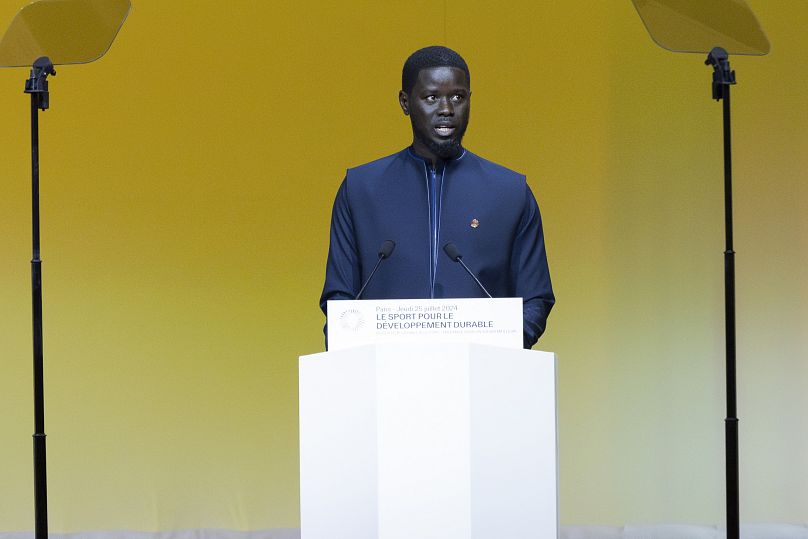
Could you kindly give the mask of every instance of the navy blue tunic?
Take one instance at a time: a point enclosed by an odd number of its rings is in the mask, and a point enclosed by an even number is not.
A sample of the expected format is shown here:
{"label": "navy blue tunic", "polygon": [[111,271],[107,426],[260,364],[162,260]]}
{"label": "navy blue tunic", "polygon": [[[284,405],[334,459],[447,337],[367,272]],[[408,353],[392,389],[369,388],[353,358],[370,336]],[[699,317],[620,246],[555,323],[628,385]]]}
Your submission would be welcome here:
{"label": "navy blue tunic", "polygon": [[395,252],[382,265],[363,294],[363,299],[438,298],[486,297],[472,278],[443,252],[442,246],[451,241],[456,245],[465,262],[494,297],[523,297],[524,347],[530,348],[545,330],[547,318],[554,303],[539,209],[524,176],[466,151],[456,159],[447,161],[435,169],[408,148],[395,154],[349,170],[337,193],[333,209],[325,283],[320,303],[325,313],[328,300],[354,298],[376,263],[380,245],[388,239],[396,242]]}

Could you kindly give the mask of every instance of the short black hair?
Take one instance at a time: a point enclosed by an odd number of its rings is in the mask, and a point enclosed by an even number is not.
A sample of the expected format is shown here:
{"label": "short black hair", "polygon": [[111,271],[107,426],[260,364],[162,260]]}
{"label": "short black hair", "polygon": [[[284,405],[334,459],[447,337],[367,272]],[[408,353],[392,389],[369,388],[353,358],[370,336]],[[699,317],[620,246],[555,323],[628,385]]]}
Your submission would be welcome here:
{"label": "short black hair", "polygon": [[416,51],[405,61],[402,72],[402,89],[406,94],[410,94],[417,80],[420,71],[424,69],[439,67],[452,67],[461,69],[465,74],[470,87],[470,75],[468,67],[464,59],[456,52],[444,46],[429,46]]}

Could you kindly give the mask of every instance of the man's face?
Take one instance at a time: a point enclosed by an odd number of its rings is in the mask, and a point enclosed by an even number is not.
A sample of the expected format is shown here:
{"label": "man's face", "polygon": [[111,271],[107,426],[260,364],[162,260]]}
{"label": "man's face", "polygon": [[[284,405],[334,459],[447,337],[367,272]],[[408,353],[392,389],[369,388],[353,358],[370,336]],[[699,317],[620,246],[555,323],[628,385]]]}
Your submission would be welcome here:
{"label": "man's face", "polygon": [[471,92],[467,78],[463,70],[451,66],[422,69],[412,90],[408,95],[402,90],[399,95],[399,102],[404,113],[410,116],[414,136],[413,147],[417,154],[433,162],[438,158],[444,160],[458,156],[461,151],[461,142],[469,121]]}

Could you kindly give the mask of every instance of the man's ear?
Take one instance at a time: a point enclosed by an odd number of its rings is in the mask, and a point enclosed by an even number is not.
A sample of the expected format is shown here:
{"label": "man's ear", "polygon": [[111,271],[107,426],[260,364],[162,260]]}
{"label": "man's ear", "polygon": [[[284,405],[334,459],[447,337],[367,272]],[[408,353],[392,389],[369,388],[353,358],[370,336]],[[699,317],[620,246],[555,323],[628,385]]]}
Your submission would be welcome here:
{"label": "man's ear", "polygon": [[402,89],[399,93],[399,103],[402,110],[405,115],[409,116],[409,111],[408,96]]}

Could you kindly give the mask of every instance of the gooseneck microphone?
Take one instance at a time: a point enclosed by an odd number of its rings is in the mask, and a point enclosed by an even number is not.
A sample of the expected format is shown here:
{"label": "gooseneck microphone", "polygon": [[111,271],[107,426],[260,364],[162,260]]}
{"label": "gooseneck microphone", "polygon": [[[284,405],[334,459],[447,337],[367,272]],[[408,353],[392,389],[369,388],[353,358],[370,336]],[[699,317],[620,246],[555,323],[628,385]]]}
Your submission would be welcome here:
{"label": "gooseneck microphone", "polygon": [[451,242],[447,242],[444,246],[443,249],[450,259],[461,264],[461,265],[465,270],[474,280],[477,284],[488,297],[492,298],[491,294],[487,290],[475,275],[462,260],[462,255],[455,244]]}
{"label": "gooseneck microphone", "polygon": [[374,276],[382,261],[390,257],[396,245],[394,241],[390,240],[385,240],[381,245],[379,249],[378,256],[379,257],[373,269],[365,282],[354,299],[358,300]]}

